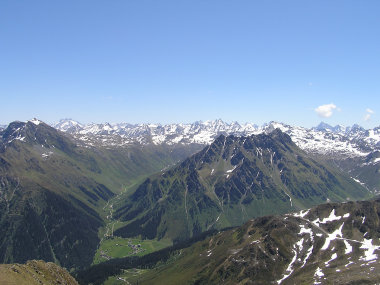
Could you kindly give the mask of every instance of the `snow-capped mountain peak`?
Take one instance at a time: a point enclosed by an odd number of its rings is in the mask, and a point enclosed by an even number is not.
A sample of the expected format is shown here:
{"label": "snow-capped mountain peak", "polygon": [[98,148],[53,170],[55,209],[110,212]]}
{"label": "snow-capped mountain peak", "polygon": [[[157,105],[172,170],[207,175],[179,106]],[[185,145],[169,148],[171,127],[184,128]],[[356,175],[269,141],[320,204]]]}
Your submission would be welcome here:
{"label": "snow-capped mountain peak", "polygon": [[350,129],[351,128],[347,128],[344,126],[340,125],[332,126],[324,122],[321,122],[319,125],[311,129],[313,129],[317,131],[331,132],[336,133],[343,133]]}
{"label": "snow-capped mountain peak", "polygon": [[82,129],[83,129],[83,125],[78,122],[71,119],[62,119],[57,123],[53,124],[53,127],[60,130],[64,132],[73,133],[75,133]]}
{"label": "snow-capped mountain peak", "polygon": [[134,143],[145,144],[165,144],[169,145],[178,144],[194,144],[205,145],[209,144],[217,137],[222,134],[227,135],[244,136],[248,136],[261,133],[269,133],[278,128],[283,132],[287,133],[298,146],[311,153],[336,154],[343,155],[348,157],[365,156],[371,152],[380,149],[380,127],[370,130],[366,130],[356,124],[351,127],[345,127],[338,125],[334,127],[322,122],[316,127],[310,129],[297,126],[291,126],[283,123],[272,121],[260,127],[251,123],[240,124],[237,122],[228,123],[219,119],[211,121],[188,123],[168,124],[164,125],[158,124],[136,124],[122,123],[112,124],[108,123],[98,124],[89,124],[85,125],[70,119],[65,119],[54,125],[54,127],[62,131],[70,133],[83,142],[88,145],[102,145],[110,147],[121,146]]}

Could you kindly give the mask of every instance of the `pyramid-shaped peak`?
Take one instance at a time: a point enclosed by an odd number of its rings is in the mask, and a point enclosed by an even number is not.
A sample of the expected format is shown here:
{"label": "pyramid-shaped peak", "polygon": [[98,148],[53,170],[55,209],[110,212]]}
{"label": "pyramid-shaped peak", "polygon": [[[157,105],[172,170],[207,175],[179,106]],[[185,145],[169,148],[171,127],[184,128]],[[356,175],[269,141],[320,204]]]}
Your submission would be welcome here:
{"label": "pyramid-shaped peak", "polygon": [[313,129],[315,129],[319,131],[333,130],[333,127],[330,125],[322,121],[323,122],[318,123],[320,124]]}

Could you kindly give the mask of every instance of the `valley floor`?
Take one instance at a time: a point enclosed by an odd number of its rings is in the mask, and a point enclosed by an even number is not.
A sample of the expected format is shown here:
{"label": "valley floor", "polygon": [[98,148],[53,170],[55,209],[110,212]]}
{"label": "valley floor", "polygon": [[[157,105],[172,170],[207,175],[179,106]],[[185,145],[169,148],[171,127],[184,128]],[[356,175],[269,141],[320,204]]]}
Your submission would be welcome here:
{"label": "valley floor", "polygon": [[120,258],[134,256],[142,256],[172,245],[172,242],[164,239],[160,240],[151,240],[135,238],[125,238],[114,236],[114,231],[119,228],[125,225],[125,223],[113,217],[115,204],[119,202],[125,194],[125,190],[123,192],[109,200],[103,208],[106,224],[104,227],[99,230],[100,242],[96,253],[94,257],[93,265],[116,258]]}

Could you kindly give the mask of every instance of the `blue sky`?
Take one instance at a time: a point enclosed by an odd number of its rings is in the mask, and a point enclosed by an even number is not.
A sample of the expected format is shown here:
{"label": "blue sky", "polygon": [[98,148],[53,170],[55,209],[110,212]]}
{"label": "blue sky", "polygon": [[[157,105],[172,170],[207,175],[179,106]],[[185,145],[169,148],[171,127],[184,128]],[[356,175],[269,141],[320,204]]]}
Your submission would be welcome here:
{"label": "blue sky", "polygon": [[57,1],[1,0],[0,5],[0,98],[1,106],[0,125],[15,120],[27,120],[35,117],[52,123],[62,118],[72,118],[81,122],[157,122],[161,123],[188,122],[220,118],[227,121],[250,122],[261,124],[272,120],[309,127],[316,125],[322,120],[333,125],[338,124],[349,125],[358,123],[368,128],[380,125],[380,1],[321,0],[253,1],[178,1],[74,0]]}

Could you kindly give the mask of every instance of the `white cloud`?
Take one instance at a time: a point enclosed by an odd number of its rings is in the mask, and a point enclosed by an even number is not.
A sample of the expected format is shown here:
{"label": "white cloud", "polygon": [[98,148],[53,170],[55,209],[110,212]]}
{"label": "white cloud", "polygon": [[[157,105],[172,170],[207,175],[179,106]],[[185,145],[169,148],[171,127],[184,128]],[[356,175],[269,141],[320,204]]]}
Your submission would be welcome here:
{"label": "white cloud", "polygon": [[[332,103],[328,104],[322,105],[316,108],[315,107],[315,112],[321,117],[327,118],[332,116],[334,110],[338,108],[337,107],[335,104]],[[339,107],[338,110],[340,110]]]}
{"label": "white cloud", "polygon": [[370,120],[370,119],[372,115],[373,114],[375,113],[372,109],[368,108],[366,110],[366,114],[364,116],[364,121],[366,121]]}

